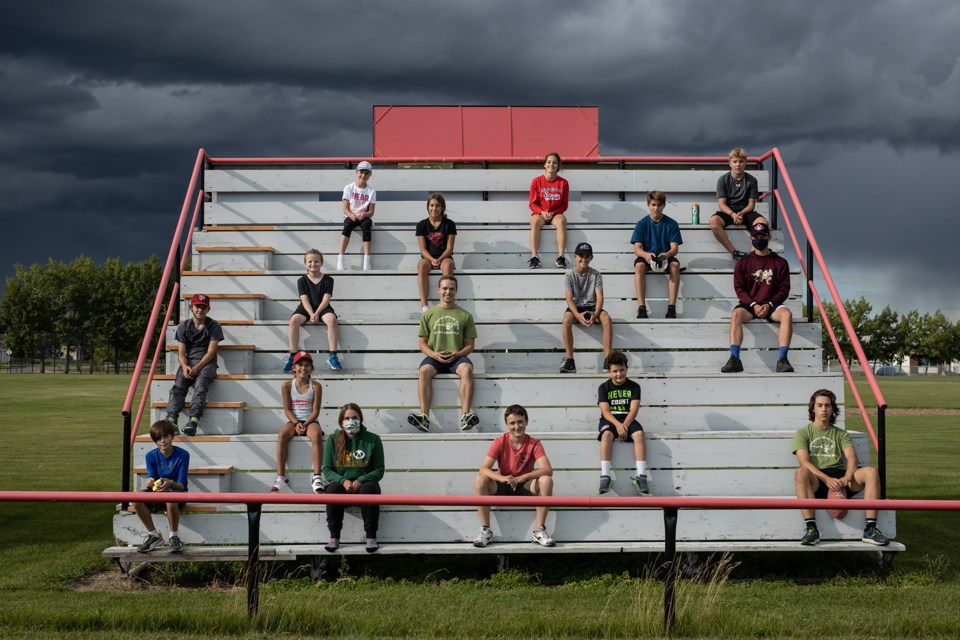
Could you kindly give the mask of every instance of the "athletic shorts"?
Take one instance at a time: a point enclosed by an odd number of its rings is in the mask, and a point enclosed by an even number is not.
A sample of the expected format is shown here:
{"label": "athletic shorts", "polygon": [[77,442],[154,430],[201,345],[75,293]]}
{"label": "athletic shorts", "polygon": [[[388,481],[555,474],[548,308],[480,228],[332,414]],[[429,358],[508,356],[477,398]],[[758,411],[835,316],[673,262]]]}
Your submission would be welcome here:
{"label": "athletic shorts", "polygon": [[[609,430],[614,433],[615,439],[619,435],[614,425],[601,416],[598,426],[598,432],[597,441],[601,440],[603,432]],[[632,441],[633,434],[637,432],[643,433],[644,430],[641,424],[636,420],[627,425],[628,435],[628,440]]]}
{"label": "athletic shorts", "polygon": [[420,366],[429,365],[435,369],[437,374],[455,374],[458,367],[462,364],[468,364],[472,365],[471,361],[467,356],[463,356],[450,363],[443,363],[429,357],[426,357],[421,361]]}
{"label": "athletic shorts", "polygon": [[[638,256],[635,259],[634,264],[635,266],[642,263],[646,265],[649,269],[653,269],[649,263],[649,262]],[[679,260],[674,255],[667,259],[668,264],[677,263],[679,264]],[[664,269],[663,273],[668,273],[668,271]]]}
{"label": "athletic shorts", "polygon": [[[150,513],[157,514],[165,513],[167,503],[163,502],[147,502],[145,504],[150,512]],[[178,506],[180,512],[182,513],[187,503],[179,503]],[[147,488],[146,491],[153,492],[152,488]],[[172,491],[169,493],[176,493]]]}
{"label": "athletic shorts", "polygon": [[[829,489],[818,477],[818,486],[813,496],[818,499],[824,499],[828,497]],[[831,468],[822,470],[827,475],[832,478],[841,478],[845,476],[847,470],[839,468]],[[861,492],[853,492],[849,487],[845,487],[845,491],[848,498],[856,495]]]}
{"label": "athletic shorts", "polygon": [[[305,309],[302,303],[298,305],[298,306],[292,315],[300,315],[309,319],[309,315]],[[336,317],[337,317],[335,312],[332,307],[329,305],[321,310],[319,317],[322,319],[325,315],[332,313]]]}
{"label": "athletic shorts", "polygon": [[528,485],[533,481],[528,481],[524,483],[519,483],[515,489],[511,487],[509,483],[505,482],[496,482],[497,487],[494,495],[501,496],[531,496],[533,495]]}
{"label": "athletic shorts", "polygon": [[750,313],[753,319],[759,319],[767,321],[772,323],[777,321],[773,320],[772,316],[776,310],[780,308],[779,306],[774,306],[766,317],[762,318],[758,318],[754,311],[754,306],[749,305],[740,303],[734,309],[745,309],[749,313]]}
{"label": "athletic shorts", "polygon": [[[742,225],[748,228],[752,227],[754,221],[758,218],[762,218],[763,216],[755,211],[744,215],[744,216]],[[721,211],[716,211],[712,216],[719,216],[723,222],[725,227],[735,224],[731,216]]]}
{"label": "athletic shorts", "polygon": [[[594,313],[596,308],[595,305],[590,305],[588,306],[577,306],[577,312],[580,313],[589,312],[592,314]],[[565,307],[564,314],[565,315],[572,312],[569,307]],[[601,310],[602,314],[607,312],[605,310]]]}
{"label": "athletic shorts", "polygon": [[372,237],[373,219],[369,217],[357,222],[348,217],[344,216],[344,222],[342,236],[349,237],[354,230],[358,227],[362,230],[362,242],[370,242]]}

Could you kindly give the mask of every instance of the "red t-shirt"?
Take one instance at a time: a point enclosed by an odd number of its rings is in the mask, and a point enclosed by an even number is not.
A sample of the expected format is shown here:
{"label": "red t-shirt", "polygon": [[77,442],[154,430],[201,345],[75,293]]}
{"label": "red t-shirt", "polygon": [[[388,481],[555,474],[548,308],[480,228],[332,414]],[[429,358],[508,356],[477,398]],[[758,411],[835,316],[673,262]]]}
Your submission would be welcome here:
{"label": "red t-shirt", "polygon": [[524,440],[519,449],[515,449],[511,442],[509,433],[505,433],[493,441],[488,449],[487,456],[495,460],[498,473],[505,476],[518,476],[528,473],[533,470],[535,461],[546,456],[540,440],[525,435]]}
{"label": "red t-shirt", "polygon": [[541,174],[533,179],[530,188],[530,195],[529,204],[531,211],[531,215],[538,215],[543,212],[558,214],[563,214],[568,207],[569,189],[568,182],[563,178],[558,176],[554,181],[549,181]]}

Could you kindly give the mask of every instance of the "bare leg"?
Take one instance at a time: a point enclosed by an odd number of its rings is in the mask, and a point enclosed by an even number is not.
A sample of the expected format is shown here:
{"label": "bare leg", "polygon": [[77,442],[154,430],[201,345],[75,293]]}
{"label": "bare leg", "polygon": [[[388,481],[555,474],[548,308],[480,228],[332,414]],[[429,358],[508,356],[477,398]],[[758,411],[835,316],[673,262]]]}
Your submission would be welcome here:
{"label": "bare leg", "polygon": [[709,224],[716,240],[731,254],[736,251],[725,230],[723,221],[718,215],[714,215],[709,219]]}
{"label": "bare leg", "polygon": [[341,255],[345,254],[350,238],[346,235],[341,235],[341,238],[339,252]]}
{"label": "bare leg", "polygon": [[561,214],[553,217],[552,221],[557,231],[557,237],[558,255],[561,256],[565,254],[566,240],[566,222],[565,215]]}
{"label": "bare leg", "polygon": [[778,346],[789,346],[792,339],[792,313],[790,309],[786,307],[780,307],[771,314],[771,319],[780,323],[778,334]]}
{"label": "bare leg", "polygon": [[563,343],[567,358],[573,358],[573,339],[572,328],[576,320],[573,313],[564,313],[562,321],[562,331]]}
{"label": "bare leg", "polygon": [[432,380],[436,373],[436,369],[429,365],[424,365],[419,368],[418,395],[421,413],[429,415],[432,399]]}
{"label": "bare leg", "polygon": [[635,288],[638,306],[645,306],[645,278],[648,268],[647,264],[644,261],[636,264],[634,268],[635,274]]}
{"label": "bare leg", "polygon": [[290,353],[296,353],[299,349],[300,327],[306,322],[307,318],[295,312],[290,319],[288,329],[288,345]]}
{"label": "bare leg", "polygon": [[606,311],[601,311],[600,317],[600,321],[602,329],[602,342],[605,357],[609,357],[612,351],[612,321],[609,315]]}
{"label": "bare leg", "polygon": [[668,289],[669,305],[675,305],[677,300],[680,281],[680,265],[677,261],[669,264]]}
{"label": "bare leg", "polygon": [[313,474],[320,474],[322,466],[323,446],[323,433],[319,424],[315,422],[307,426],[307,436],[311,442],[311,455],[313,470]]}
{"label": "bare leg", "polygon": [[538,255],[539,243],[539,237],[540,231],[544,224],[543,218],[539,215],[530,215],[530,239],[531,257],[534,257]]}
{"label": "bare leg", "polygon": [[[805,468],[801,467],[796,470],[795,475],[795,494],[798,499],[813,499],[815,496],[815,491],[819,484],[819,479]],[[804,520],[815,518],[815,510],[811,509],[802,509],[801,512]]]}
{"label": "bare leg", "polygon": [[421,306],[427,306],[428,300],[429,274],[432,268],[431,262],[425,258],[421,258],[418,263],[417,269],[418,279],[418,284]]}
{"label": "bare leg", "polygon": [[743,331],[742,327],[743,323],[752,319],[752,315],[744,309],[740,308],[735,308],[731,314],[730,325],[730,345],[741,345],[743,341]]}
{"label": "bare leg", "polygon": [[632,437],[634,442],[635,460],[638,461],[646,461],[645,448],[645,439],[643,430],[634,433]]}
{"label": "bare leg", "polygon": [[[494,481],[481,475],[477,475],[475,479],[475,495],[480,496],[492,495],[496,489],[496,485]],[[481,527],[490,527],[490,506],[477,506]]]}
{"label": "bare leg", "polygon": [[321,318],[322,322],[326,325],[327,329],[328,348],[331,353],[337,352],[338,342],[338,321],[336,315],[332,313],[327,313]]}
{"label": "bare leg", "polygon": [[[863,490],[865,500],[876,500],[880,499],[880,483],[879,474],[876,468],[872,467],[861,467],[855,471],[853,484],[851,482],[851,490],[856,491]],[[865,510],[865,517],[873,519],[877,518],[878,514],[877,510]]]}
{"label": "bare leg", "polygon": [[602,433],[600,443],[600,458],[601,462],[608,462],[612,460],[612,453],[615,436],[614,432],[608,429]]}
{"label": "bare leg", "polygon": [[[551,496],[553,491],[553,480],[551,476],[542,476],[531,483],[531,493],[540,496]],[[538,506],[536,509],[536,520],[535,529],[538,529],[544,525],[550,508],[546,506]]]}
{"label": "bare leg", "polygon": [[180,510],[180,503],[166,503],[166,512],[168,520],[169,531],[174,531],[179,532]]}
{"label": "bare leg", "polygon": [[155,525],[149,509],[147,505],[143,503],[135,503],[135,510],[141,522],[148,532],[155,530]]}
{"label": "bare leg", "polygon": [[288,422],[279,429],[276,448],[277,466],[277,476],[285,475],[285,470],[288,453],[289,442],[295,436],[295,424]]}
{"label": "bare leg", "polygon": [[472,398],[474,390],[473,367],[467,364],[462,364],[457,368],[456,372],[460,379],[459,392],[460,396],[462,413],[468,413],[472,404]]}

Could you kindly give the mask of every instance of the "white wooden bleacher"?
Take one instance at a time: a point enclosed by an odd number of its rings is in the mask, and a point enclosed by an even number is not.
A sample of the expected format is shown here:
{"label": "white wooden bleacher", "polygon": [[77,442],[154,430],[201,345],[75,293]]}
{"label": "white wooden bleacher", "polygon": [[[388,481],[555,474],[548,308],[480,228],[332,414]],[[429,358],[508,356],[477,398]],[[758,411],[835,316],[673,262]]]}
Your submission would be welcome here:
{"label": "white wooden bleacher", "polygon": [[[367,427],[383,436],[387,460],[384,493],[471,495],[473,477],[491,439],[502,431],[502,407],[519,401],[530,410],[530,433],[543,439],[554,467],[556,495],[596,496],[598,462],[596,388],[604,379],[599,333],[575,330],[577,375],[559,375],[563,280],[559,269],[527,270],[527,190],[539,167],[476,168],[376,167],[372,183],[378,192],[372,273],[359,272],[359,237],[352,239],[347,272],[333,272],[342,216],[339,194],[353,173],[340,167],[207,169],[204,226],[194,237],[193,270],[182,277],[182,296],[202,292],[212,296],[211,316],[224,323],[225,338],[217,383],[212,386],[199,437],[181,440],[197,471],[192,490],[268,491],[275,473],[275,433],[283,421],[279,390],[286,353],[286,322],[296,303],[296,279],[303,273],[302,254],[309,247],[321,249],[336,283],[333,305],[340,317],[344,372],[330,373],[319,357],[315,374],[325,389],[321,425],[330,434],[340,405],[351,400],[363,406]],[[745,326],[744,374],[719,374],[728,354],[728,318],[734,304],[732,261],[705,225],[689,226],[690,202],[700,202],[703,223],[712,211],[718,169],[615,167],[576,167],[562,172],[572,185],[567,257],[578,241],[590,241],[604,279],[605,307],[614,318],[614,346],[629,353],[631,375],[644,389],[640,419],[647,431],[652,494],[667,496],[793,496],[792,432],[806,422],[806,404],[812,391],[826,386],[843,398],[842,378],[821,372],[820,327],[801,318],[802,277],[794,274],[790,301],[797,323],[790,357],[797,373],[775,375],[776,327],[758,321]],[[475,406],[483,427],[480,433],[459,433],[456,378],[441,375],[435,382],[432,433],[420,435],[404,419],[416,406],[418,300],[414,224],[425,216],[426,193],[436,189],[446,194],[449,215],[457,222],[458,303],[475,314],[478,324]],[[379,537],[384,553],[504,553],[541,550],[528,543],[533,509],[495,508],[492,519],[498,542],[481,551],[469,545],[479,527],[474,508],[384,506]],[[681,510],[678,531],[679,550],[801,550],[802,520],[797,512],[772,510],[713,511]],[[665,321],[666,278],[647,276],[649,320],[636,321],[630,236],[635,220],[646,214],[645,193],[652,188],[668,192],[667,213],[682,223],[680,319]],[[559,543],[553,552],[662,550],[663,523],[660,509],[553,510],[547,525]],[[264,506],[260,538],[276,559],[320,554],[327,535],[322,507]],[[189,552],[218,545],[231,549],[246,542],[247,520],[241,505],[194,508],[183,517],[180,530]],[[862,511],[837,521],[818,511],[825,549],[861,549]],[[292,443],[289,466],[295,491],[308,492],[309,442],[299,438]],[[614,447],[615,494],[630,495],[632,453],[626,445]],[[167,351],[167,372],[151,386],[153,418],[160,419],[176,365],[175,352]],[[120,544],[139,543],[141,528],[134,515],[120,513],[113,528]],[[300,333],[303,346],[326,355],[325,329],[307,326]],[[359,515],[348,512],[343,540],[361,542]],[[133,458],[139,467],[152,443],[140,435]],[[551,228],[541,236],[542,256],[550,257],[555,244]],[[862,459],[869,459],[868,441],[863,434],[853,434]],[[880,527],[895,536],[895,515],[883,513]],[[749,248],[745,232],[731,231],[737,248]],[[767,191],[767,172],[750,170]],[[775,231],[773,249],[783,250],[783,234]],[[346,544],[341,553],[359,552],[359,545]]]}

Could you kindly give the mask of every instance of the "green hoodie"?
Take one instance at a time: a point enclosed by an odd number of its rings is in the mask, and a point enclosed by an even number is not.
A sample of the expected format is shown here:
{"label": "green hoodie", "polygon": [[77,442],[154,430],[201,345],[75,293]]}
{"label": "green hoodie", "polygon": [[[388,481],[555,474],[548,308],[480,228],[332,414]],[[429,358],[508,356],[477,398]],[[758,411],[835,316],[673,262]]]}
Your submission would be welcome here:
{"label": "green hoodie", "polygon": [[353,480],[378,482],[383,478],[385,465],[383,445],[379,436],[368,431],[363,425],[354,439],[346,438],[345,449],[342,459],[337,460],[338,439],[340,435],[339,430],[329,435],[324,447],[322,472],[327,481],[341,483],[345,480]]}

